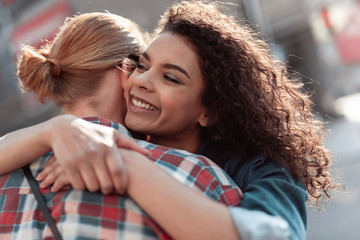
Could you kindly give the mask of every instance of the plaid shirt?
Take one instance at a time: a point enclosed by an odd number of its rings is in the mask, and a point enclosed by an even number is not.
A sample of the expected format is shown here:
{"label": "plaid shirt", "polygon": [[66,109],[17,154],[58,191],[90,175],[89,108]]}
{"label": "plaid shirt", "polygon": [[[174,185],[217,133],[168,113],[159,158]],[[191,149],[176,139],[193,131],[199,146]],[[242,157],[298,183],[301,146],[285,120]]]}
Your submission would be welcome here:
{"label": "plaid shirt", "polygon": [[[124,195],[111,194],[106,195],[71,189],[53,193],[46,189],[40,189],[55,222],[64,239],[171,239],[131,198]],[[183,184],[200,191],[206,196],[211,198],[228,206],[239,206],[242,198],[242,192],[224,171],[206,158],[183,151],[156,145],[143,141],[137,141],[140,145],[151,150],[152,154],[150,158],[157,165]],[[18,170],[0,177],[0,239],[53,239],[52,234],[38,206],[22,170]],[[129,135],[128,131],[122,126],[114,122],[99,118],[85,118],[89,121],[114,128],[124,134]],[[50,153],[31,163],[30,169],[35,177],[42,169],[52,153]]]}

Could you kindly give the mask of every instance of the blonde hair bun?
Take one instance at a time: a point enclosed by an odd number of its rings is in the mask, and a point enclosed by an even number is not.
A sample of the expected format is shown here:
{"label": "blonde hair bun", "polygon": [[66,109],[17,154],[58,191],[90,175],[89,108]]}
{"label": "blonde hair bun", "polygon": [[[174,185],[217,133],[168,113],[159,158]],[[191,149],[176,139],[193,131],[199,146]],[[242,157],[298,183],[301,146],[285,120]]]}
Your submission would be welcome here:
{"label": "blonde hair bun", "polygon": [[21,52],[18,58],[17,67],[17,72],[19,80],[21,86],[23,91],[32,91],[37,94],[40,101],[44,103],[44,99],[48,97],[51,93],[51,88],[54,84],[55,78],[60,75],[60,68],[57,61],[51,60],[47,60],[46,57],[48,53],[47,49],[45,48],[38,50],[32,47],[24,44],[21,48]]}

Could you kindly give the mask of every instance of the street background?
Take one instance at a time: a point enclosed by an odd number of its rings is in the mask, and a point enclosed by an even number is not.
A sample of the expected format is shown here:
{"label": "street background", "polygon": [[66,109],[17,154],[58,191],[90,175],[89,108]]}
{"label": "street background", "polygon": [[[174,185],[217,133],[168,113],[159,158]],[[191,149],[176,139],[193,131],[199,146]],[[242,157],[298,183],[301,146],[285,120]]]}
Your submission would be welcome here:
{"label": "street background", "polygon": [[[285,62],[291,68],[300,73],[308,91],[312,92],[317,116],[327,122],[326,128],[330,132],[327,144],[335,156],[337,180],[345,184],[345,190],[341,192],[333,192],[331,200],[320,204],[321,214],[315,206],[308,206],[308,240],[324,239],[360,239],[360,156],[360,0],[230,0],[227,5],[230,11],[240,19],[247,19],[254,24],[254,28],[264,34],[264,38],[271,44],[273,54]],[[78,13],[98,11],[107,11],[135,20],[145,31],[150,31],[155,27],[159,17],[173,1],[169,0],[120,0],[0,0],[0,137],[8,132],[43,121],[59,113],[58,108],[51,104],[41,104],[33,94],[20,92],[17,82],[15,60],[20,46],[23,42],[38,47],[52,38],[66,17]]]}

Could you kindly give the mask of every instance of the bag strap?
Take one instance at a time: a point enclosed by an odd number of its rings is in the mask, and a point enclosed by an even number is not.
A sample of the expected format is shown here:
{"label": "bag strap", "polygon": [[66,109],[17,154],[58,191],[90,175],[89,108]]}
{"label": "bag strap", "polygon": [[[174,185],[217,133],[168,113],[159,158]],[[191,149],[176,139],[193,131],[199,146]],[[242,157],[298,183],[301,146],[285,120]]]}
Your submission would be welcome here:
{"label": "bag strap", "polygon": [[43,214],[52,232],[55,239],[58,240],[62,240],[62,236],[58,230],[56,225],[53,219],[41,194],[38,188],[35,180],[29,167],[29,165],[25,165],[22,169],[25,175],[34,195],[38,203],[39,207]]}

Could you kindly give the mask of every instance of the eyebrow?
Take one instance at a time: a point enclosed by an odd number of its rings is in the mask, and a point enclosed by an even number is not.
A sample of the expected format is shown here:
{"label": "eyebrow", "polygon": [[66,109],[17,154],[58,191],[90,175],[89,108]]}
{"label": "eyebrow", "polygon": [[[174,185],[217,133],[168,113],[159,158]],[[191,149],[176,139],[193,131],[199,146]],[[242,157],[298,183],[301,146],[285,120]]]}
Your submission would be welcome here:
{"label": "eyebrow", "polygon": [[[188,77],[189,79],[190,77],[186,70],[181,67],[177,65],[166,63],[167,64],[163,64],[163,67],[170,69],[174,69],[182,73]],[[144,53],[143,51],[142,56],[145,58],[149,61],[150,61],[150,57],[145,51]]]}

